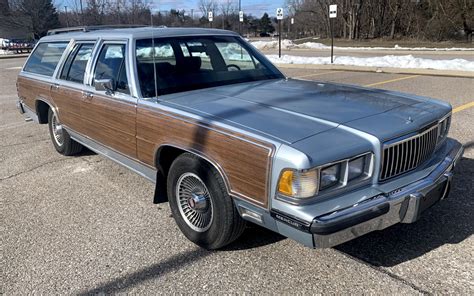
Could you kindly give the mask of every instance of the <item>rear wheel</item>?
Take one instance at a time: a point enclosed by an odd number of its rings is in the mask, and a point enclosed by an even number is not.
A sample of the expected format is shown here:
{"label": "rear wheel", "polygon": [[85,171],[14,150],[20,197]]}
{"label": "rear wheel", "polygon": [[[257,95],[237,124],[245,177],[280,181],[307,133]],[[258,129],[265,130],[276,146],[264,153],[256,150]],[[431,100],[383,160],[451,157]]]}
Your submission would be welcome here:
{"label": "rear wheel", "polygon": [[48,123],[51,139],[56,150],[60,153],[67,156],[73,155],[78,153],[82,150],[83,146],[72,139],[68,133],[63,127],[55,113],[50,109],[48,111]]}
{"label": "rear wheel", "polygon": [[241,234],[245,227],[245,222],[238,213],[225,187],[224,182],[216,170],[206,162],[200,158],[189,153],[186,153],[179,156],[172,164],[168,175],[167,184],[170,207],[174,218],[179,228],[188,239],[200,246],[207,249],[218,249],[236,240]]}

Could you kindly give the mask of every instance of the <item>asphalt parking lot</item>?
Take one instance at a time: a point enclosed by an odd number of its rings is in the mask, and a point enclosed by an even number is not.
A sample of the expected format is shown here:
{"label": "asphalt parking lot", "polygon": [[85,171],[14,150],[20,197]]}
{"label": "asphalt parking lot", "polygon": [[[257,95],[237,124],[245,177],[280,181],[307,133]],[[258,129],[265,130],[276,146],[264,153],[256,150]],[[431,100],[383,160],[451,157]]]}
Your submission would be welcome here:
{"label": "asphalt parking lot", "polygon": [[408,225],[397,225],[330,249],[311,250],[274,233],[257,227],[249,227],[238,241],[221,251],[209,252],[198,248],[183,236],[173,221],[167,204],[156,205],[152,203],[153,184],[113,162],[87,151],[76,157],[65,157],[56,153],[50,141],[47,126],[26,122],[16,109],[16,76],[24,59],[0,60],[0,183],[2,271],[0,294],[76,294],[107,293],[261,293],[270,294],[285,293],[426,294],[448,293],[474,295],[474,105],[474,79],[374,73],[283,68],[287,75],[305,79],[340,82],[383,88],[439,98],[452,103],[454,110],[450,135],[465,145],[466,151],[458,167],[450,197],[426,212],[419,222]]}

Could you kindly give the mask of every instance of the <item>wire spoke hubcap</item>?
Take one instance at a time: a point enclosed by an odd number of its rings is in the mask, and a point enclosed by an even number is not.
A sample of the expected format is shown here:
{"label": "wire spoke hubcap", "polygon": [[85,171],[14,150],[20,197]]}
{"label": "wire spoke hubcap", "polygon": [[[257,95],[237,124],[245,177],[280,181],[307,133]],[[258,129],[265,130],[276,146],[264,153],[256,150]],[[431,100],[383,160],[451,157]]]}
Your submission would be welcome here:
{"label": "wire spoke hubcap", "polygon": [[212,199],[206,186],[202,180],[194,173],[186,173],[181,175],[177,182],[176,191],[176,197],[180,213],[187,225],[197,232],[204,232],[210,228],[213,218]]}
{"label": "wire spoke hubcap", "polygon": [[63,129],[62,126],[57,119],[55,114],[53,114],[51,121],[53,138],[58,146],[62,146],[64,141],[63,133]]}

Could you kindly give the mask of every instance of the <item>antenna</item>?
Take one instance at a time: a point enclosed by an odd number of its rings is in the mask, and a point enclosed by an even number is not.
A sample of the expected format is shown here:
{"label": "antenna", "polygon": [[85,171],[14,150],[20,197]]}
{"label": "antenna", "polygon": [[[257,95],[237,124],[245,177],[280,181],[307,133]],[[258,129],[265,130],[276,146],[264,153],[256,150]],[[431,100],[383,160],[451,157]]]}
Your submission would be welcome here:
{"label": "antenna", "polygon": [[[156,53],[155,51],[154,34],[153,17],[152,8],[150,8],[150,19],[152,34],[152,53],[153,67],[154,83],[155,97],[158,97],[157,74],[156,69],[155,55]],[[153,3],[153,1],[150,2]]]}

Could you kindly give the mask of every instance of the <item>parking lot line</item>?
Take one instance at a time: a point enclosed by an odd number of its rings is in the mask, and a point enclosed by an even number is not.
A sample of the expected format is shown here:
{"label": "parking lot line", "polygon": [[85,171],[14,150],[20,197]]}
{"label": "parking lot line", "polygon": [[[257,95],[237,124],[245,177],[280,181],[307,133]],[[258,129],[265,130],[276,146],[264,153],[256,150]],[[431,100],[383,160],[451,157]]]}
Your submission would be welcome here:
{"label": "parking lot line", "polygon": [[375,83],[364,85],[366,87],[370,87],[383,84],[399,81],[414,78],[419,76],[421,75],[410,75],[412,76],[407,76],[394,79],[383,81]]}
{"label": "parking lot line", "polygon": [[328,72],[316,73],[299,76],[294,77],[297,78],[303,78],[305,77],[316,76],[330,74],[335,73],[344,72],[342,71],[330,71]]}
{"label": "parking lot line", "polygon": [[474,102],[470,102],[470,103],[465,104],[457,107],[453,109],[452,113],[456,113],[469,108],[474,107]]}

